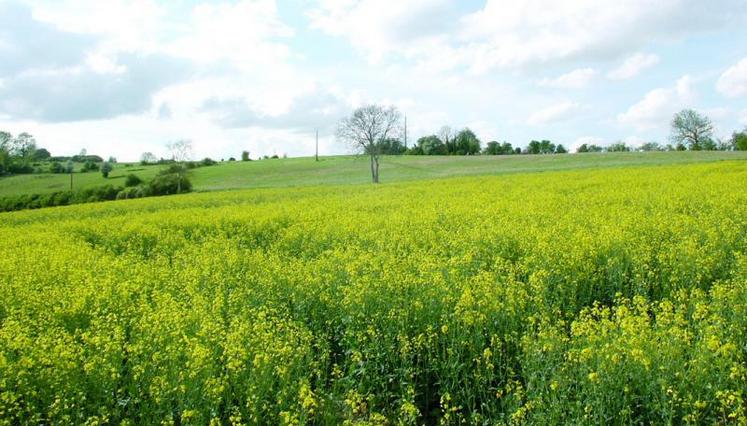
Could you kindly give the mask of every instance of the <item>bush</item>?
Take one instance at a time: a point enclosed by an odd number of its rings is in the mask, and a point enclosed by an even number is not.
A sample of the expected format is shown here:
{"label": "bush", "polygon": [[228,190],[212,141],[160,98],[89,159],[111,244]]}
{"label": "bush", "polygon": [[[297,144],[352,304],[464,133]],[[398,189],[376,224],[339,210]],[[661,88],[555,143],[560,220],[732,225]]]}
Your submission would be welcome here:
{"label": "bush", "polygon": [[183,172],[167,172],[174,167],[170,167],[170,168],[155,177],[148,185],[148,191],[150,195],[168,195],[187,192],[191,191],[192,187],[191,183],[187,177]]}
{"label": "bush", "polygon": [[138,185],[136,186],[128,187],[120,191],[115,198],[119,200],[124,199],[140,198],[145,197],[149,195],[148,188],[144,185]]}
{"label": "bush", "polygon": [[82,168],[81,170],[82,172],[97,171],[99,170],[99,164],[93,161],[89,160],[84,163]]}
{"label": "bush", "polygon": [[64,169],[63,165],[59,162],[54,162],[49,165],[49,173],[55,173],[53,174],[63,173]]}
{"label": "bush", "polygon": [[124,183],[125,187],[134,187],[139,185],[143,183],[142,179],[136,175],[131,173],[126,176],[125,181]]}

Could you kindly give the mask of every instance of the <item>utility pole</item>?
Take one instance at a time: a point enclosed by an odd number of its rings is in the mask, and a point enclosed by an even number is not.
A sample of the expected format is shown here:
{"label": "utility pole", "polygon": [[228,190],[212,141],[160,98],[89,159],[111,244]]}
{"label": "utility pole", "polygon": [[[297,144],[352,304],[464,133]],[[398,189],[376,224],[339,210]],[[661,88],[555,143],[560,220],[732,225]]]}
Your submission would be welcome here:
{"label": "utility pole", "polygon": [[404,119],[404,146],[406,150],[407,148],[407,117],[405,114]]}
{"label": "utility pole", "polygon": [[318,128],[315,129],[316,134],[315,145],[315,161],[319,162],[318,153]]}

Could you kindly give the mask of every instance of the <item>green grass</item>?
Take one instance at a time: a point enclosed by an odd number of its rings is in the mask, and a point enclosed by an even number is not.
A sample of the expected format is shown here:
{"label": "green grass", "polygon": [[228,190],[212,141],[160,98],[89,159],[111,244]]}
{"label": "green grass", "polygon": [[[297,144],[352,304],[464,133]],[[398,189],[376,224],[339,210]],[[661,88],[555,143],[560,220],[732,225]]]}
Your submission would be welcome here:
{"label": "green grass", "polygon": [[[650,152],[646,153],[615,153],[555,155],[482,156],[462,157],[405,156],[385,157],[381,164],[381,183],[461,176],[601,168],[655,165],[668,165],[740,159],[747,159],[747,152]],[[248,162],[224,162],[214,166],[197,168],[190,173],[195,191],[208,191],[232,189],[368,183],[370,179],[368,158],[361,156],[332,156],[321,157],[319,163],[308,157],[256,161]],[[49,193],[68,189],[70,184],[70,175],[48,174],[35,174],[0,178],[0,196]],[[163,166],[146,166],[117,164],[107,180],[98,172],[76,173],[73,177],[75,189],[108,184],[121,186],[126,175],[132,172],[145,180],[151,179]]]}

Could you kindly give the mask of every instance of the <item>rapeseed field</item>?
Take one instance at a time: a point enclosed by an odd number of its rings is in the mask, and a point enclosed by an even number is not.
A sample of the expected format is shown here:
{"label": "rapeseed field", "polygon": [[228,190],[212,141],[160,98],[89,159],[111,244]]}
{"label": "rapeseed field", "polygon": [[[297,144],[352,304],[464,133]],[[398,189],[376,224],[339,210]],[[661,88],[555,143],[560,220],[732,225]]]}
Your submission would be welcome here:
{"label": "rapeseed field", "polygon": [[471,177],[381,185],[357,185],[238,191],[131,200],[0,214],[0,424],[553,424],[746,423],[747,415],[747,162],[729,161],[716,163]]}

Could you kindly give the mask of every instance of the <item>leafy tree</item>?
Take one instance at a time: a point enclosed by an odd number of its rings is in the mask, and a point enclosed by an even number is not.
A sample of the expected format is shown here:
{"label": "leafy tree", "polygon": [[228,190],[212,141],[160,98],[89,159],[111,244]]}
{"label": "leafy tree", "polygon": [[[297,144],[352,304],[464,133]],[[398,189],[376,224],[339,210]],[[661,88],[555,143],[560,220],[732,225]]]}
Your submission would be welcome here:
{"label": "leafy tree", "polygon": [[7,172],[10,166],[11,158],[11,147],[12,135],[9,133],[4,131],[0,131],[0,174],[8,173]]}
{"label": "leafy tree", "polygon": [[43,161],[47,160],[51,158],[51,154],[47,149],[43,148],[38,148],[40,149],[36,149],[31,158],[35,161]]}
{"label": "leafy tree", "polygon": [[423,155],[445,155],[448,153],[446,145],[443,142],[438,136],[434,135],[420,137],[417,142],[418,147],[422,150]]}
{"label": "leafy tree", "polygon": [[68,160],[66,163],[65,167],[64,169],[65,173],[72,174],[74,170],[74,164],[72,160]]}
{"label": "leafy tree", "polygon": [[619,142],[609,145],[606,149],[607,152],[628,152],[630,151],[630,147],[625,144],[625,142],[619,141]]}
{"label": "leafy tree", "polygon": [[63,165],[59,162],[53,162],[49,164],[49,172],[52,173],[57,174],[62,173],[65,171]]}
{"label": "leafy tree", "polygon": [[550,154],[555,152],[555,145],[548,140],[544,140],[540,141],[532,140],[527,147],[527,154]]}
{"label": "leafy tree", "polygon": [[243,150],[241,156],[241,161],[250,161],[250,152],[245,150]]}
{"label": "leafy tree", "polygon": [[397,139],[391,138],[380,141],[380,150],[383,155],[398,155],[403,154],[406,150],[404,144]]}
{"label": "leafy tree", "polygon": [[692,150],[702,150],[706,141],[712,138],[713,130],[713,123],[705,116],[700,114],[696,111],[691,109],[685,109],[675,114],[671,122],[671,134],[670,138],[674,144],[681,144]]}
{"label": "leafy tree", "polygon": [[99,166],[96,162],[89,160],[84,163],[82,168],[82,172],[97,171],[101,168]]}
{"label": "leafy tree", "polygon": [[647,142],[642,144],[638,149],[640,151],[646,152],[655,151],[663,151],[664,149],[659,143],[655,142],[651,141],[653,142]]}
{"label": "leafy tree", "polygon": [[125,179],[125,187],[134,187],[139,185],[143,183],[142,179],[136,175],[134,174],[128,174]]}
{"label": "leafy tree", "polygon": [[111,163],[107,162],[103,162],[101,166],[101,172],[104,178],[108,178],[110,172],[112,171],[113,167]]}
{"label": "leafy tree", "polygon": [[451,127],[447,126],[442,126],[438,133],[437,138],[443,143],[444,147],[444,154],[428,154],[426,151],[426,155],[441,155],[454,154],[457,149],[455,140],[457,136],[455,132]]}
{"label": "leafy tree", "polygon": [[558,154],[564,154],[568,153],[568,152],[565,147],[561,144],[558,144],[555,149],[555,153]]}
{"label": "leafy tree", "polygon": [[480,152],[480,142],[474,132],[468,128],[465,128],[459,132],[454,140],[455,150],[453,153],[457,155],[473,155]]}
{"label": "leafy tree", "polygon": [[35,138],[31,135],[29,133],[23,132],[14,139],[11,144],[12,146],[11,155],[17,157],[24,162],[31,162],[33,155],[37,148]]}
{"label": "leafy tree", "polygon": [[483,153],[487,155],[499,155],[501,148],[499,142],[495,141],[491,141],[487,143],[485,149],[484,147]]}
{"label": "leafy tree", "polygon": [[587,153],[602,152],[603,148],[597,145],[583,143],[585,144],[583,144],[577,148],[576,152],[579,153]]}
{"label": "leafy tree", "polygon": [[373,183],[379,183],[379,163],[382,152],[382,141],[395,137],[402,128],[401,123],[401,114],[394,106],[386,107],[371,104],[361,107],[355,110],[351,116],[340,121],[337,130],[337,138],[346,142],[359,152],[369,154],[372,179]]}
{"label": "leafy tree", "polygon": [[733,132],[731,142],[734,150],[738,150],[743,151],[747,150],[747,128],[741,132]]}

